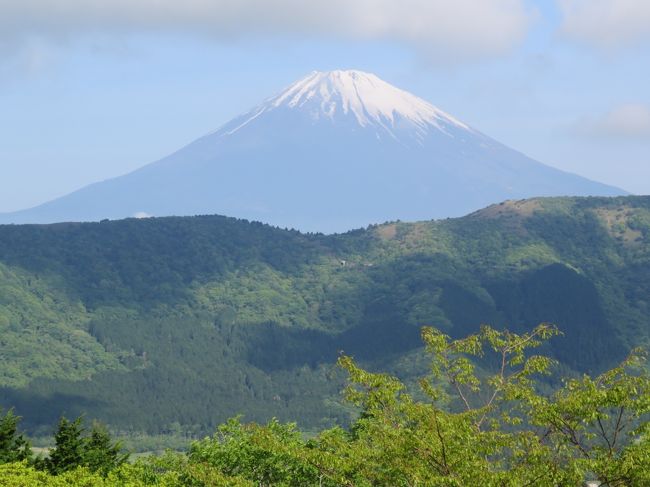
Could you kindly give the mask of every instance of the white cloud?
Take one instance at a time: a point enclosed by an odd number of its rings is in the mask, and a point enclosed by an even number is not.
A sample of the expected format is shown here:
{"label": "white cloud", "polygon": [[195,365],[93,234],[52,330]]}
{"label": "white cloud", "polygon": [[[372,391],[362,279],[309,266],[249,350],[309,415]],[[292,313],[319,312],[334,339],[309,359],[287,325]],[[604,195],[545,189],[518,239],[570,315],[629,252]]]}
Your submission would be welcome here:
{"label": "white cloud", "polygon": [[250,0],[0,0],[0,41],[30,36],[73,36],[85,32],[108,31],[190,31],[224,39],[253,38],[276,36],[297,38],[322,37],[369,40],[386,39],[411,44],[433,55],[449,57],[481,56],[498,54],[510,48],[522,39],[534,14],[525,5],[524,0]]}
{"label": "white cloud", "polygon": [[637,103],[631,103],[618,106],[614,108],[599,118],[584,121],[580,125],[581,131],[591,136],[618,138],[650,140],[650,106]]}
{"label": "white cloud", "polygon": [[133,214],[133,218],[140,219],[150,218],[153,216],[143,211],[141,211]]}
{"label": "white cloud", "polygon": [[608,48],[633,44],[641,41],[650,39],[650,0],[557,0],[564,16],[562,29],[565,34],[575,39]]}

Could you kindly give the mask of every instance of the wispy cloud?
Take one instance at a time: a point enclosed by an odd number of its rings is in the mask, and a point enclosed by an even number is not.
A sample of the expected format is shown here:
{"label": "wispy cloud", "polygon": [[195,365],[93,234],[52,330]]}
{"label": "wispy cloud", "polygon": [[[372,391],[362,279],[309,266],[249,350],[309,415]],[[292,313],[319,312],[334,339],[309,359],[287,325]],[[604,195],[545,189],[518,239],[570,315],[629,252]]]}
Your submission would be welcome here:
{"label": "wispy cloud", "polygon": [[557,0],[564,17],[562,30],[568,36],[580,41],[607,48],[618,47],[637,43],[646,40],[650,40],[650,0]]}
{"label": "wispy cloud", "polygon": [[579,132],[585,135],[599,137],[645,140],[650,140],[650,106],[638,103],[622,104],[616,107],[599,117],[584,120],[579,123],[577,128]]}
{"label": "wispy cloud", "polygon": [[88,32],[181,31],[208,35],[218,39],[256,39],[275,36],[299,39],[317,37],[370,40],[392,40],[412,45],[430,55],[440,57],[480,57],[502,53],[522,40],[534,15],[523,0],[230,0],[0,0],[0,43],[33,36],[63,39]]}

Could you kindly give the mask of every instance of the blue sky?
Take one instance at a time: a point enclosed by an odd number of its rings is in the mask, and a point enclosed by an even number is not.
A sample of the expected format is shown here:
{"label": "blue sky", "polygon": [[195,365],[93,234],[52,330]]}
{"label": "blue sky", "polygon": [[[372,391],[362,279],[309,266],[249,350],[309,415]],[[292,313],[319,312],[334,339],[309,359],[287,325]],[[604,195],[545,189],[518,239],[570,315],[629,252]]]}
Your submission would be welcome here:
{"label": "blue sky", "polygon": [[312,70],[357,69],[368,71],[427,100],[496,139],[547,164],[643,194],[650,194],[650,3],[646,0],[345,0],[299,2],[295,0],[190,0],[181,3],[170,0],[80,0],[0,2],[0,211],[19,210],[62,195],[89,183],[122,174],[166,155],[248,109]]}

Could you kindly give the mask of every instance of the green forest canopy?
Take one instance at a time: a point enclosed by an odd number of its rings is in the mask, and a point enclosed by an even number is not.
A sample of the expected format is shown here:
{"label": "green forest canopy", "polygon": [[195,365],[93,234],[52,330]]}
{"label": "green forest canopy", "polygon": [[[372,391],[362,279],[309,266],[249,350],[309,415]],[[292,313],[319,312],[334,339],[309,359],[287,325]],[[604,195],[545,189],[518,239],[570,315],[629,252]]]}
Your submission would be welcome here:
{"label": "green forest canopy", "polygon": [[[218,428],[214,435],[192,443],[186,454],[168,452],[129,464],[104,431],[94,426],[90,435],[84,435],[81,420],[60,420],[55,437],[57,441],[48,458],[31,458],[19,463],[4,451],[25,452],[30,446],[6,440],[4,424],[9,422],[15,432],[15,416],[8,414],[0,424],[0,484],[25,487],[42,485],[91,486],[335,486],[457,486],[480,485],[488,487],[555,486],[579,486],[586,480],[597,480],[602,487],[634,487],[650,483],[650,442],[649,438],[650,384],[643,353],[636,349],[616,367],[594,378],[587,375],[569,380],[553,394],[539,395],[536,379],[552,370],[553,360],[531,352],[559,332],[552,325],[542,324],[531,331],[518,334],[483,326],[479,333],[455,340],[433,328],[423,328],[422,336],[430,359],[430,373],[420,380],[421,399],[407,393],[406,388],[395,376],[365,371],[349,357],[343,356],[337,362],[349,374],[345,397],[361,411],[350,428],[333,427],[307,440],[293,424],[283,424],[274,419],[265,426],[233,419]],[[489,374],[478,373],[473,361],[491,357],[498,366]]]}
{"label": "green forest canopy", "polygon": [[475,332],[486,322],[520,332],[543,321],[557,324],[565,332],[543,350],[560,361],[563,372],[600,372],[623,358],[632,347],[648,342],[650,308],[650,197],[620,198],[550,198],[506,202],[458,219],[413,223],[392,222],[338,235],[307,234],[219,216],[177,217],[75,224],[0,226],[0,405],[24,417],[28,432],[46,435],[61,414],[99,418],[117,432],[206,434],[234,414],[243,413],[248,420],[298,421],[303,428],[318,429],[352,422],[356,413],[339,395],[344,376],[334,365],[341,350],[369,369],[389,371],[411,385],[426,368],[420,337],[421,326],[433,325],[455,338]]}

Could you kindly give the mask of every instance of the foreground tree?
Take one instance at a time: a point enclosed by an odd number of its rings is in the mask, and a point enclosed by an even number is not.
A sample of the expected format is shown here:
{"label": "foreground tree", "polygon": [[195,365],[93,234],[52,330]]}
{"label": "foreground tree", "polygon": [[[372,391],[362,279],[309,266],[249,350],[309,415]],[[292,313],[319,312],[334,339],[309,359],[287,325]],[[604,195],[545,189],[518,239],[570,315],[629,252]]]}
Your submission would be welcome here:
{"label": "foreground tree", "polygon": [[[348,357],[341,358],[340,363],[350,374],[351,383],[347,391],[347,397],[362,408],[362,415],[352,429],[350,457],[355,472],[375,484],[416,485],[552,486],[557,485],[579,485],[586,479],[596,479],[604,486],[650,485],[650,447],[647,417],[650,407],[650,381],[643,366],[645,357],[637,349],[618,367],[593,379],[587,376],[567,381],[557,392],[549,396],[539,394],[534,375],[548,374],[553,362],[545,357],[527,353],[559,332],[553,326],[542,324],[529,333],[520,335],[483,326],[480,333],[455,341],[432,328],[425,328],[422,335],[428,351],[432,354],[431,377],[421,380],[420,384],[429,401],[415,401],[396,378],[365,372]],[[490,366],[491,373],[476,368],[479,362]]]}
{"label": "foreground tree", "polygon": [[59,422],[54,437],[55,447],[49,451],[49,456],[45,461],[45,465],[47,469],[51,474],[56,475],[73,469],[83,464],[84,442],[82,435],[84,431],[82,425],[82,418],[80,417],[71,422],[63,416]]}
{"label": "foreground tree", "polygon": [[105,476],[110,472],[126,462],[129,457],[128,453],[123,453],[122,443],[118,442],[113,443],[110,435],[106,427],[98,423],[94,423],[89,436],[85,440],[83,447],[83,464],[93,472],[97,472]]}
{"label": "foreground tree", "polygon": [[397,378],[362,370],[349,356],[338,361],[350,376],[345,396],[362,410],[359,418],[350,429],[332,428],[305,442],[291,425],[243,425],[234,419],[214,437],[194,444],[189,456],[189,464],[211,465],[222,473],[254,481],[256,485],[370,486],[375,485],[417,486],[579,486],[586,480],[598,480],[603,486],[614,487],[650,485],[650,447],[647,418],[650,398],[650,382],[643,368],[644,356],[636,350],[618,367],[593,379],[587,376],[567,381],[554,395],[540,394],[535,376],[549,373],[554,361],[530,352],[558,333],[555,327],[543,324],[528,333],[520,335],[484,326],[477,334],[456,341],[432,328],[424,328],[422,336],[431,357],[431,374],[419,382],[426,401],[416,399]]}
{"label": "foreground tree", "polygon": [[25,439],[23,435],[18,433],[18,425],[21,418],[15,415],[11,408],[4,416],[0,413],[0,464],[23,461],[23,460],[30,459],[32,455],[30,443]]}
{"label": "foreground tree", "polygon": [[84,437],[83,419],[80,417],[71,422],[63,416],[59,422],[54,438],[55,446],[50,452],[49,457],[44,462],[44,466],[51,474],[56,475],[81,467],[86,467],[93,473],[97,472],[105,476],[128,460],[129,455],[122,452],[122,447],[119,442],[113,443],[109,434],[105,427],[97,423],[94,424],[89,435]]}
{"label": "foreground tree", "polygon": [[397,378],[364,370],[349,357],[340,357],[339,364],[350,374],[345,396],[360,409],[360,416],[349,429],[334,427],[307,440],[294,424],[282,424],[273,419],[267,425],[243,424],[236,418],[221,426],[213,437],[192,443],[188,454],[170,453],[129,464],[103,428],[94,426],[89,436],[84,436],[80,420],[60,422],[52,455],[50,473],[34,471],[27,463],[0,464],[0,485],[17,486],[46,485],[195,487],[220,485],[268,487],[272,486],[367,487],[380,485],[450,487],[477,485],[488,487],[579,487],[586,480],[597,480],[602,487],[638,487],[650,485],[650,380],[645,369],[645,356],[636,349],[617,367],[594,378],[586,376],[567,380],[554,393],[542,394],[536,376],[550,373],[554,361],[531,352],[559,332],[552,326],[544,324],[522,335],[484,327],[476,334],[456,341],[432,328],[424,328],[422,336],[431,360],[431,371],[411,394]]}

